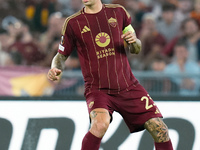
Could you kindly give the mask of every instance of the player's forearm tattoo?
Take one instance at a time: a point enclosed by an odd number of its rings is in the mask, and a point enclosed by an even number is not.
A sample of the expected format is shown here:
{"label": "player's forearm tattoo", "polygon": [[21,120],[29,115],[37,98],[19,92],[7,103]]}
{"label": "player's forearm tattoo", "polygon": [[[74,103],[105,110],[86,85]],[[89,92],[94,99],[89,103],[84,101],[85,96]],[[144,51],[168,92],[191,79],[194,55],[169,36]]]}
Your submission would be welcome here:
{"label": "player's forearm tattoo", "polygon": [[63,70],[64,70],[64,64],[67,58],[67,56],[65,56],[59,53],[57,53],[54,57],[52,61],[51,68],[57,68]]}
{"label": "player's forearm tattoo", "polygon": [[167,127],[163,122],[161,118],[155,118],[151,119],[145,123],[145,127],[150,133],[153,137],[156,143],[157,142],[165,142],[169,140],[168,129]]}
{"label": "player's forearm tattoo", "polygon": [[97,115],[101,113],[102,114],[108,114],[108,112],[96,111],[92,111],[91,114],[91,118],[95,118]]}
{"label": "player's forearm tattoo", "polygon": [[134,54],[139,54],[139,52],[140,52],[142,48],[141,47],[141,42],[138,38],[135,43],[131,43],[129,47],[131,53]]}

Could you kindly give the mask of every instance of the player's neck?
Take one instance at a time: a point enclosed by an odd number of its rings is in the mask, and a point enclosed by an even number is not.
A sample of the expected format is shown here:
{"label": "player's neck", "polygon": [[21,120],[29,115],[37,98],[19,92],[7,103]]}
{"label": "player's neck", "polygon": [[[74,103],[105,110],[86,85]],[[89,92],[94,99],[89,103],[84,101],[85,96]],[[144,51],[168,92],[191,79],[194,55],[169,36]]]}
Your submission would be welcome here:
{"label": "player's neck", "polygon": [[93,5],[87,6],[85,6],[84,11],[86,13],[93,14],[97,13],[101,11],[102,7],[103,4],[100,2],[97,3]]}

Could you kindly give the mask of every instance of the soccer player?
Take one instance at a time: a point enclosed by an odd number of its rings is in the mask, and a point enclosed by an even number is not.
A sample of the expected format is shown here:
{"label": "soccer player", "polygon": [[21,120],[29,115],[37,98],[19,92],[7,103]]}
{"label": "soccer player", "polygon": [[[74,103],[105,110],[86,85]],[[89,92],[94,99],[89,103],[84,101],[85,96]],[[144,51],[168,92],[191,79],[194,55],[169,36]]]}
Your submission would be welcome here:
{"label": "soccer player", "polygon": [[168,128],[162,120],[162,116],[159,110],[147,92],[139,83],[132,73],[131,69],[128,62],[124,46],[124,40],[131,53],[138,54],[141,49],[141,43],[139,39],[137,39],[135,32],[131,24],[131,20],[130,16],[122,6],[115,4],[102,4],[101,0],[82,0],[85,6],[84,8],[77,13],[67,18],[63,26],[61,42],[59,46],[58,52],[53,59],[51,67],[47,75],[49,79],[54,81],[59,79],[63,69],[64,69],[64,63],[74,48],[76,46],[85,83],[85,94],[87,105],[91,121],[91,126],[88,132],[83,139],[81,150],[98,150],[100,146],[101,140],[109,126],[112,119],[112,113],[115,111],[121,114],[131,133],[147,129],[154,138],[156,150],[172,150],[172,144],[168,132]]}

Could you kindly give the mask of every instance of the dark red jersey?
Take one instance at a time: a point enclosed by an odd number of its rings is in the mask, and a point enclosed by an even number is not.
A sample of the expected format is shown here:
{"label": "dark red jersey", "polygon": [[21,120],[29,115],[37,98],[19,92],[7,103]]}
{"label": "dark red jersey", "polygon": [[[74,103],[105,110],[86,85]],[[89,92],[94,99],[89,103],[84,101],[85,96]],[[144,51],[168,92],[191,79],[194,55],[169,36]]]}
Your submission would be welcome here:
{"label": "dark red jersey", "polygon": [[104,4],[101,11],[95,14],[89,14],[84,12],[84,8],[77,13],[67,18],[64,24],[62,32],[62,39],[59,48],[58,52],[66,56],[69,56],[75,46],[77,49],[82,71],[84,78],[86,90],[86,93],[96,90],[100,90],[110,94],[115,93],[120,93],[120,91],[128,90],[133,84],[137,82],[136,78],[133,76],[126,54],[124,46],[124,41],[121,37],[123,29],[131,23],[131,19],[129,14],[127,12],[122,6],[114,4]]}

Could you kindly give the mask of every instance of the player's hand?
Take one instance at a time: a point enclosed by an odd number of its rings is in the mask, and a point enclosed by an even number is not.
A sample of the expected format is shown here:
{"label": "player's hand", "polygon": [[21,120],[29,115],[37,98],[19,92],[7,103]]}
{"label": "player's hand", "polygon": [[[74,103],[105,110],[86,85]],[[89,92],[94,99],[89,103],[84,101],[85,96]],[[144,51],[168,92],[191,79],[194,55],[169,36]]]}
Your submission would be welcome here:
{"label": "player's hand", "polygon": [[133,54],[139,54],[139,53],[141,50],[141,41],[136,37],[135,33],[131,32],[133,31],[129,31],[127,32],[121,36],[128,44],[130,49],[130,52]]}
{"label": "player's hand", "polygon": [[48,79],[52,81],[57,81],[61,78],[60,77],[59,75],[63,72],[61,70],[56,68],[53,68],[49,70],[47,76]]}
{"label": "player's hand", "polygon": [[135,42],[136,42],[137,38],[135,34],[136,33],[131,32],[133,31],[129,31],[125,33],[120,37],[122,38],[129,44],[131,44]]}

